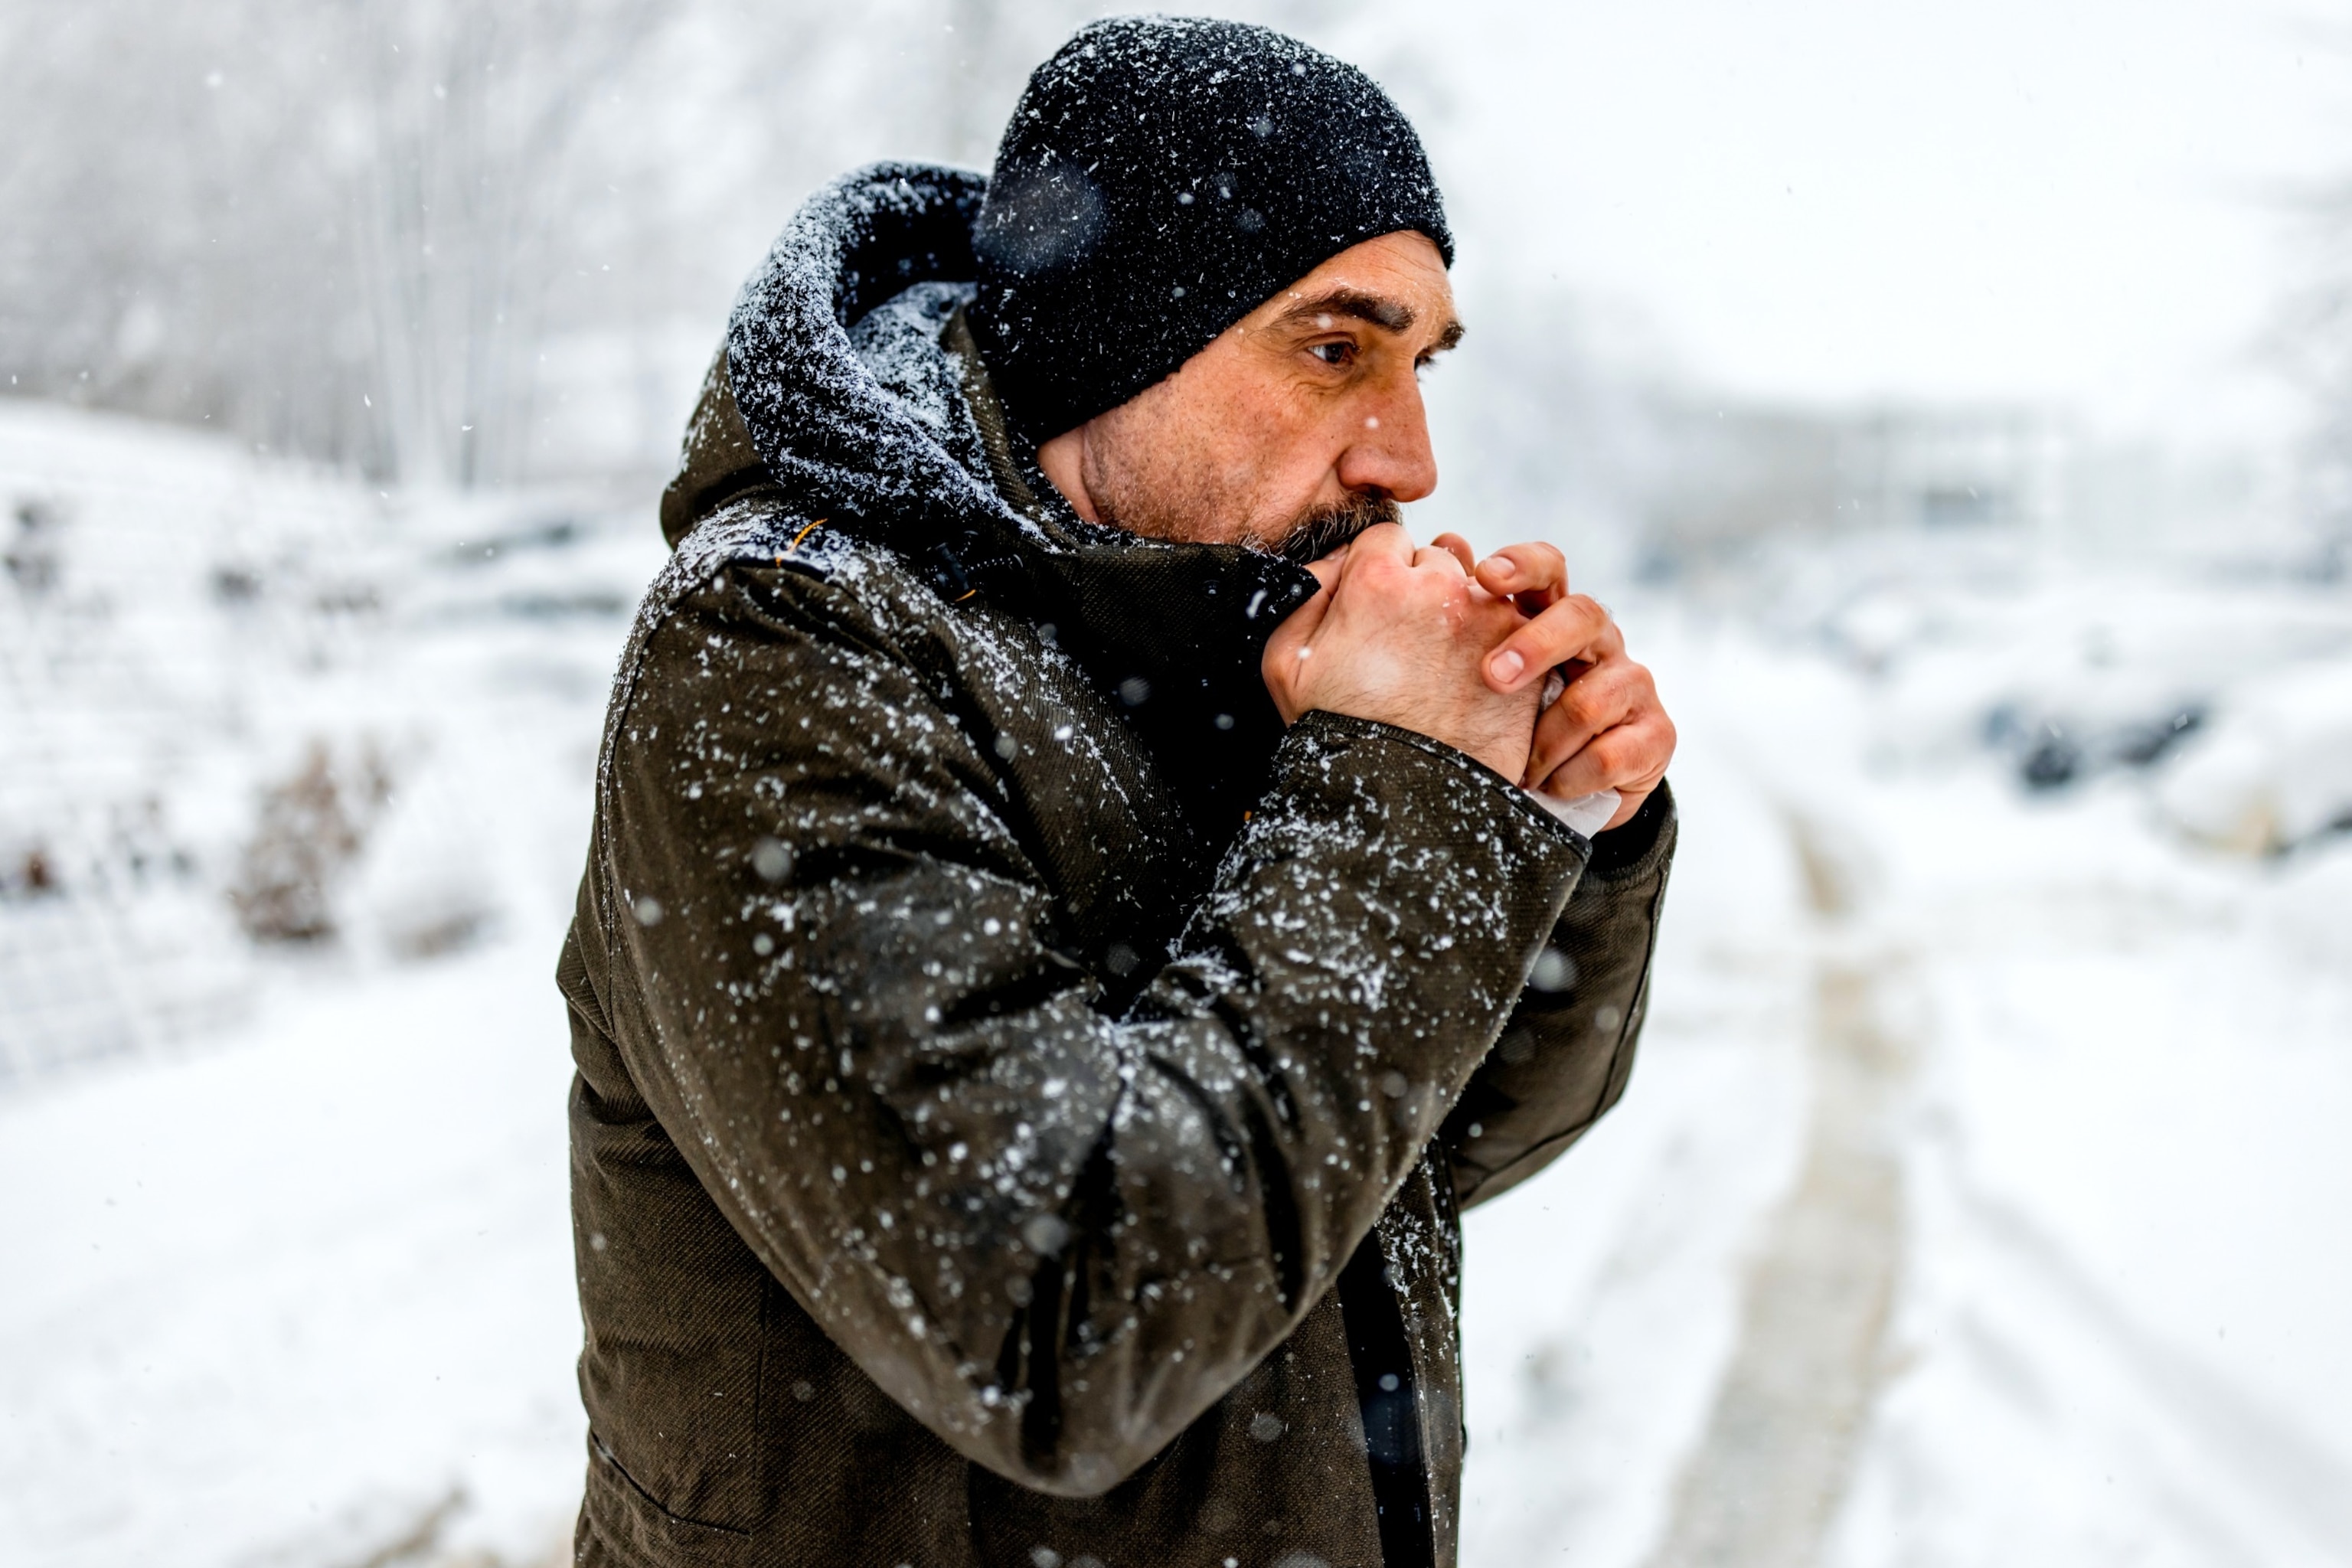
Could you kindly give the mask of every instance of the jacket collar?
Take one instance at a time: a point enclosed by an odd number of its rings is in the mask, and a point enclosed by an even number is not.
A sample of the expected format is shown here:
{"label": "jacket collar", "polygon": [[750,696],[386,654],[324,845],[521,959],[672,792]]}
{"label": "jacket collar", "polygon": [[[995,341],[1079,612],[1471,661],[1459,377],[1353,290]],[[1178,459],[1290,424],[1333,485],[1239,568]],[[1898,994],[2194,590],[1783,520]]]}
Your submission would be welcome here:
{"label": "jacket collar", "polygon": [[1016,542],[1033,601],[1050,620],[1055,640],[1103,681],[1166,768],[1181,774],[1187,798],[1202,800],[1204,824],[1229,819],[1256,795],[1258,781],[1283,728],[1259,673],[1263,649],[1275,626],[1318,589],[1313,575],[1288,560],[1246,547],[1153,541],[1082,521],[1035,466],[1034,449],[1012,426],[961,308],[941,334],[943,348],[960,365],[961,384],[999,495],[1049,542],[1042,546]]}

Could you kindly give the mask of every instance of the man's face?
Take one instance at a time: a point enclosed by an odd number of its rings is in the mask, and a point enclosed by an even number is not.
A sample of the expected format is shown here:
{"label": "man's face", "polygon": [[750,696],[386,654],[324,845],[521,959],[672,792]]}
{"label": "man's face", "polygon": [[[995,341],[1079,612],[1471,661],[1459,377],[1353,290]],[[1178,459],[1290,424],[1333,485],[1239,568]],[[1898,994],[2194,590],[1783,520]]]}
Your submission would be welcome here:
{"label": "man's face", "polygon": [[1438,480],[1417,377],[1421,368],[1461,337],[1445,266],[1433,242],[1417,233],[1399,232],[1357,245],[1329,259],[1229,329],[1171,375],[1124,405],[1044,444],[1039,465],[1083,517],[1150,537],[1206,542],[1250,542],[1304,560],[1320,555],[1375,521],[1395,521],[1395,506],[1430,494]]}

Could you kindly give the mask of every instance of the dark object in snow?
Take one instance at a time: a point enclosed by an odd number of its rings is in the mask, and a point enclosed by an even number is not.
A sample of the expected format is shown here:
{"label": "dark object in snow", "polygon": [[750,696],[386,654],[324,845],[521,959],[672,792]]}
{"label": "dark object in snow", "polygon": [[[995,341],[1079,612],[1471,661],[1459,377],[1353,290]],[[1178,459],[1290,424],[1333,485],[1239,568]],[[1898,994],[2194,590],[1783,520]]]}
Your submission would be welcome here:
{"label": "dark object in snow", "polygon": [[20,498],[15,508],[16,530],[5,552],[0,552],[0,563],[26,596],[40,596],[57,586],[60,574],[60,560],[57,537],[63,515],[54,504],[37,497]]}
{"label": "dark object in snow", "polygon": [[583,536],[583,530],[576,521],[562,516],[518,527],[487,539],[468,539],[449,549],[445,559],[452,565],[467,566],[494,563],[503,556],[527,551],[561,549],[577,543]]}
{"label": "dark object in snow", "polygon": [[563,592],[533,592],[507,594],[499,600],[498,607],[505,616],[528,620],[551,620],[572,617],[614,619],[625,616],[631,607],[621,595],[604,588],[590,588]]}
{"label": "dark object in snow", "polygon": [[[1462,752],[1394,728],[1318,713],[1285,731],[1257,673],[1265,637],[1313,588],[1302,567],[1240,547],[1166,543],[1084,523],[1058,499],[1004,417],[970,331],[971,175],[898,163],[839,181],[796,216],[740,303],[662,509],[677,556],[649,593],[619,671],[602,756],[590,862],[558,977],[572,1010],[573,1197],[592,1461],[577,1543],[581,1563],[1203,1562],[1304,1554],[1332,1563],[1452,1564],[1460,1470],[1457,1212],[1543,1169],[1620,1097],[1629,1073],[1675,826],[1663,789],[1625,828],[1589,842]],[[1547,945],[1574,963],[1563,990],[1525,987]]]}
{"label": "dark object in snow", "polygon": [[257,829],[243,849],[239,871],[228,895],[241,926],[255,942],[268,943],[308,943],[335,937],[338,930],[332,894],[364,842],[367,831],[390,795],[391,779],[383,758],[372,744],[341,756],[322,742],[313,742],[296,773],[263,792]]}
{"label": "dark object in snow", "polygon": [[2083,767],[2082,749],[2066,729],[2054,721],[2045,721],[2037,730],[2021,764],[2020,776],[2028,786],[2036,789],[2050,789],[2072,782]]}
{"label": "dark object in snow", "polygon": [[33,899],[51,896],[60,891],[59,881],[47,848],[35,845],[0,859],[0,900]]}
{"label": "dark object in snow", "polygon": [[1232,21],[1126,16],[1087,26],[1034,73],[1003,138],[976,231],[980,290],[971,317],[1009,414],[1032,440],[1047,439],[1126,401],[1164,377],[1238,320],[1341,250],[1388,233],[1419,230],[1454,257],[1441,199],[1416,132],[1381,89],[1358,69],[1279,33]]}
{"label": "dark object in snow", "polygon": [[2015,755],[2019,779],[2032,791],[2055,790],[2114,767],[2147,768],[2163,759],[2181,741],[2202,727],[2208,715],[2204,703],[2191,700],[2168,705],[2153,714],[2104,722],[2053,713],[2029,720],[2015,703],[2001,703],[1986,715],[1983,729],[1987,744]]}
{"label": "dark object in snow", "polygon": [[264,590],[264,581],[258,570],[244,565],[225,563],[215,568],[210,580],[214,599],[222,605],[233,607],[251,605],[260,598]]}
{"label": "dark object in snow", "polygon": [[2187,705],[2158,719],[2123,727],[2116,737],[2114,754],[2118,762],[2133,767],[2146,767],[2159,760],[2183,739],[2201,729],[2207,716],[2202,705]]}

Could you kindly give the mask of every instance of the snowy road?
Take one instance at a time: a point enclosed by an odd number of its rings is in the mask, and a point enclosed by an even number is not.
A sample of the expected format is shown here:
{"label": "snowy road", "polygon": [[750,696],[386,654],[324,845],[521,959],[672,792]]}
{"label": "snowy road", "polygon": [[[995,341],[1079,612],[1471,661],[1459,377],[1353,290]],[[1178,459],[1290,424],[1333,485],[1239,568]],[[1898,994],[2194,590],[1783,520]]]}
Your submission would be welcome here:
{"label": "snowy road", "polygon": [[2137,784],[2115,779],[2051,801],[2023,801],[2000,779],[1867,767],[1875,697],[1866,681],[1738,636],[1671,637],[1658,662],[1689,738],[1677,774],[1687,823],[1645,1060],[1622,1112],[1519,1202],[1473,1216],[1467,1309],[1473,1436],[1465,1562],[1504,1563],[2352,1563],[2352,1261],[2338,1242],[2352,1188],[2352,847],[2340,841],[2273,866],[2197,856],[2157,831]]}

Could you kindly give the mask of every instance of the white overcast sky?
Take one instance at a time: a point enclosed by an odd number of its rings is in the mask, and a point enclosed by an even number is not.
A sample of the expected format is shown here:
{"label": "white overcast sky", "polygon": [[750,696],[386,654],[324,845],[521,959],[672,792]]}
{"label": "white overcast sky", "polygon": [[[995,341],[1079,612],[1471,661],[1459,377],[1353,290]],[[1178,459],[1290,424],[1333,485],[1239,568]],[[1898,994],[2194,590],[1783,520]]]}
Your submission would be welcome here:
{"label": "white overcast sky", "polygon": [[[1584,0],[1543,5],[1473,0],[1414,7],[1404,35],[1382,27],[1382,58],[1364,59],[1426,116],[1464,247],[1463,282],[1489,268],[1560,283],[1647,322],[1692,379],[1762,397],[1840,402],[1883,396],[2030,399],[2070,407],[2105,431],[2237,439],[2275,429],[2284,407],[2251,361],[2287,277],[2290,193],[2352,165],[2352,4],[2326,12],[2267,0]],[[1424,26],[1433,47],[1416,60],[1410,37]]]}

